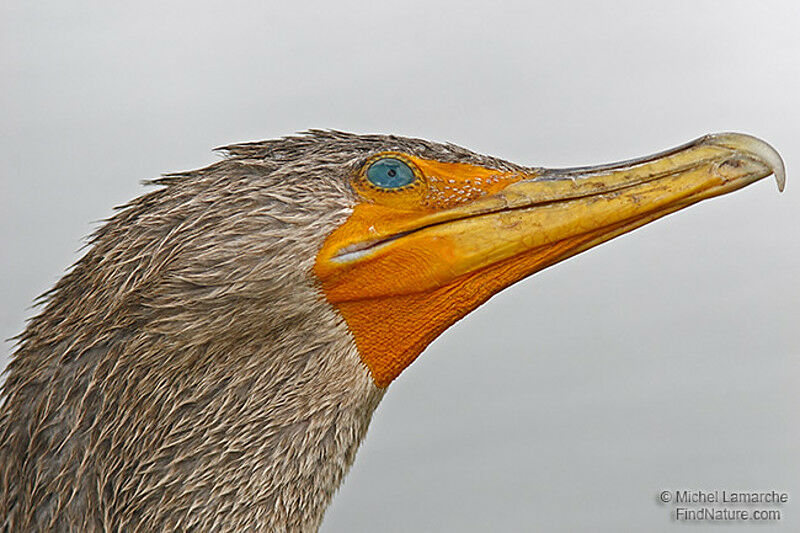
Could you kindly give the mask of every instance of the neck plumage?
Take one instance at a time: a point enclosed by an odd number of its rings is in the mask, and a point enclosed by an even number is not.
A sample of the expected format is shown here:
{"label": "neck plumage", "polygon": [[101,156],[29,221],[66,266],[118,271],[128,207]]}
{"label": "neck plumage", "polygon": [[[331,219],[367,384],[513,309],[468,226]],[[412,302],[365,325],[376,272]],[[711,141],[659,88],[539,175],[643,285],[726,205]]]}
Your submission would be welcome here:
{"label": "neck plumage", "polygon": [[[266,162],[224,160],[202,170],[163,179],[164,187],[133,200],[96,232],[87,253],[46,295],[44,311],[29,322],[8,367],[0,416],[0,531],[56,530],[61,531],[237,531],[314,530],[352,461],[384,390],[375,386],[345,323],[320,294],[310,271],[323,239],[350,214],[345,199],[337,200],[336,184]],[[310,182],[315,201],[307,201]]]}
{"label": "neck plumage", "polygon": [[[225,335],[202,334],[216,318],[212,310],[181,310],[169,320],[128,321],[111,318],[89,328],[71,327],[55,300],[30,324],[10,366],[5,386],[6,400],[0,412],[0,511],[6,530],[163,530],[235,531],[316,530],[332,496],[350,465],[384,390],[375,387],[340,317],[318,299],[294,314],[281,313],[281,320],[264,320],[262,330],[247,327],[248,318],[229,323]],[[60,320],[60,332],[51,331],[53,320]]]}

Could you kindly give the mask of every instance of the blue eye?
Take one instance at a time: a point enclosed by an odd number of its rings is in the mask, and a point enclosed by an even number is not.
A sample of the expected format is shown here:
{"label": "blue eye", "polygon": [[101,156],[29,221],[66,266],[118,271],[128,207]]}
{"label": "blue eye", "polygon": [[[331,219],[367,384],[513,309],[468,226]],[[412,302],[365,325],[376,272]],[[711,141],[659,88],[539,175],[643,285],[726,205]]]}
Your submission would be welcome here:
{"label": "blue eye", "polygon": [[404,162],[399,159],[390,157],[386,157],[373,162],[366,171],[366,177],[369,182],[378,187],[386,189],[394,189],[404,187],[413,183],[416,178],[412,169]]}

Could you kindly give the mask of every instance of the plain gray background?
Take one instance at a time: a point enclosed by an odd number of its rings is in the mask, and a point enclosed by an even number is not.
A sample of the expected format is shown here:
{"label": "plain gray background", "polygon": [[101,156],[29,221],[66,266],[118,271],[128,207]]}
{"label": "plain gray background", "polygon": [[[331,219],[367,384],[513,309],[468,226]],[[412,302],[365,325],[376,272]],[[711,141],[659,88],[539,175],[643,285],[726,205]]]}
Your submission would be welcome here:
{"label": "plain gray background", "polygon": [[[0,10],[0,159],[0,333],[5,339],[22,331],[33,298],[50,287],[79,255],[83,239],[116,206],[145,191],[138,180],[213,162],[211,148],[231,142],[275,137],[312,127],[404,134],[455,143],[525,164],[551,166],[591,164],[644,155],[714,131],[740,130],[766,138],[782,152],[788,167],[787,193],[779,196],[771,179],[671,216],[554,267],[503,292],[443,335],[391,386],[351,472],[329,509],[322,531],[705,531],[719,528],[671,522],[673,508],[656,503],[661,489],[787,490],[791,496],[779,523],[726,525],[724,531],[800,530],[800,285],[796,279],[800,268],[800,129],[800,8],[795,0],[747,2],[303,2],[161,2],[110,3],[3,0]],[[5,343],[3,364],[13,347]]]}

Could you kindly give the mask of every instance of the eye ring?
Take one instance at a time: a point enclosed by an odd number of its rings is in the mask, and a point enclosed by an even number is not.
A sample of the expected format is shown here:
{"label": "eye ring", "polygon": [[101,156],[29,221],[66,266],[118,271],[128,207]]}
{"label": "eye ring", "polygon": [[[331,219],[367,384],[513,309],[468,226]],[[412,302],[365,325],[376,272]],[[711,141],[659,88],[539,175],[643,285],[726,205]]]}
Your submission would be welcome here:
{"label": "eye ring", "polygon": [[421,180],[421,173],[413,163],[400,154],[394,153],[383,153],[375,156],[366,162],[361,173],[363,181],[372,188],[382,191],[393,192],[406,190],[417,187]]}

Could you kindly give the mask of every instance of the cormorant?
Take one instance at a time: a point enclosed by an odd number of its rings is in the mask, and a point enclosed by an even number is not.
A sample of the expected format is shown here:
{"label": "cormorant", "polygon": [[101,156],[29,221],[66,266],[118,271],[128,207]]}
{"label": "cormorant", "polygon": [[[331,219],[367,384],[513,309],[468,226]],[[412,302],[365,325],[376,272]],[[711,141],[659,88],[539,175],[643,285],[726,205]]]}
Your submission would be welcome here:
{"label": "cormorant", "polygon": [[657,155],[615,164],[561,170],[522,166],[451,145],[401,137],[314,130],[282,139],[226,146],[226,158],[205,168],[155,179],[159,188],[128,203],[94,233],[89,250],[43,299],[44,307],[21,334],[6,376],[0,419],[0,523],[5,531],[306,531],[318,528],[328,503],[354,459],[372,415],[387,387],[436,336],[497,292],[539,270],[687,206],[743,187],[773,173],[783,188],[784,167],[775,149],[754,137],[733,133],[710,135]]}

